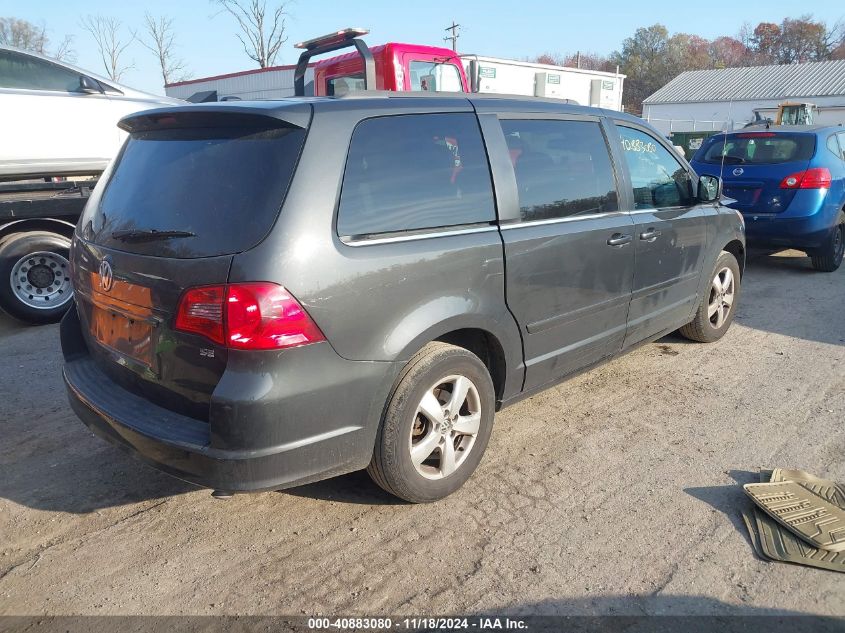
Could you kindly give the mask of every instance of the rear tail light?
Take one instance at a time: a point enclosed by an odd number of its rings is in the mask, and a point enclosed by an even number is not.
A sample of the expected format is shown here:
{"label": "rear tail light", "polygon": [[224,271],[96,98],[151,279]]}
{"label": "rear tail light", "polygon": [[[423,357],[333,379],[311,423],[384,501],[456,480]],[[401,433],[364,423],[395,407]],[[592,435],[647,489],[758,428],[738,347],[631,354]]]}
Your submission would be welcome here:
{"label": "rear tail light", "polygon": [[304,345],[325,340],[323,334],[295,298],[279,285],[262,282],[203,287],[187,289],[180,300],[175,322],[175,330],[199,334],[217,343],[234,349],[261,350],[282,349]]}
{"label": "rear tail light", "polygon": [[175,321],[175,329],[202,335],[219,344],[224,344],[225,340],[223,308],[226,291],[224,286],[207,286],[187,290],[181,298]]}
{"label": "rear tail light", "polygon": [[813,168],[791,174],[781,180],[780,188],[785,189],[821,189],[830,187],[832,179],[831,172],[826,168]]}

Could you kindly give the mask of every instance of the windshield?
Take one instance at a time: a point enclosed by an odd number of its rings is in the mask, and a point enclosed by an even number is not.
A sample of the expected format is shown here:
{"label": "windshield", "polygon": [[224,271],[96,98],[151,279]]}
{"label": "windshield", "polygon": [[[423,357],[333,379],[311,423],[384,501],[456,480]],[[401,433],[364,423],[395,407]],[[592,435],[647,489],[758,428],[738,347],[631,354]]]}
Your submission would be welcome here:
{"label": "windshield", "polygon": [[747,164],[751,165],[772,164],[807,161],[812,157],[815,150],[815,136],[811,134],[787,134],[771,132],[754,132],[714,136],[697,153],[694,160],[701,162],[717,164],[722,162],[723,156],[725,164]]}
{"label": "windshield", "polygon": [[82,237],[102,245],[143,254],[177,257],[201,257],[235,253],[251,248],[267,234],[275,221],[292,175],[305,135],[305,130],[291,127],[216,127],[212,128],[155,130],[132,133],[124,146],[102,191],[89,202],[80,223]]}

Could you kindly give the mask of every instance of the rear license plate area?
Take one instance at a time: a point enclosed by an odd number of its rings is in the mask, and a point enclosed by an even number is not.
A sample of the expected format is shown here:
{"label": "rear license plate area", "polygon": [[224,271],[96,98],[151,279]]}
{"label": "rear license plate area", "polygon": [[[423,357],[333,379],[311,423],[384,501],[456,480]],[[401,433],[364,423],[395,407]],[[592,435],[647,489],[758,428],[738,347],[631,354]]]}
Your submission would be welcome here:
{"label": "rear license plate area", "polygon": [[94,305],[92,311],[90,323],[90,331],[93,338],[103,346],[121,355],[151,368],[153,361],[153,327],[149,322],[129,317],[113,310]]}
{"label": "rear license plate area", "polygon": [[738,187],[725,188],[725,195],[730,198],[736,200],[739,205],[746,206],[750,206],[754,204],[758,201],[760,194],[760,190]]}

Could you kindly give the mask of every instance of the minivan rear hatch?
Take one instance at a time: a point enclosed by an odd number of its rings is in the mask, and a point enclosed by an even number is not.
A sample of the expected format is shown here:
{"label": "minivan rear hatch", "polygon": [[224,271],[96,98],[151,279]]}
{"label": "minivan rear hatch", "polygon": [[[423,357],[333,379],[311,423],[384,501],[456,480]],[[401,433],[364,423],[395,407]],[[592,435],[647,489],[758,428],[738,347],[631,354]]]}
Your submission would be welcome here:
{"label": "minivan rear hatch", "polygon": [[716,170],[708,173],[721,173],[724,183],[724,191],[726,196],[736,201],[730,205],[740,211],[764,214],[775,214],[786,210],[795,195],[796,189],[781,186],[786,179],[806,170],[815,151],[815,134],[806,133],[771,131],[767,130],[732,133],[711,137],[696,153],[693,162],[713,166]]}
{"label": "minivan rear hatch", "polygon": [[310,119],[310,106],[302,101],[289,107],[271,107],[191,106],[146,112],[123,119],[119,125],[130,133],[127,142],[96,188],[78,224],[72,257],[74,290],[84,336],[100,368],[121,386],[164,407],[195,418],[207,420],[209,399],[226,366],[227,348],[204,337],[175,330],[174,321],[182,295],[187,288],[226,284],[233,255],[256,246],[270,231],[280,211],[302,147]]}

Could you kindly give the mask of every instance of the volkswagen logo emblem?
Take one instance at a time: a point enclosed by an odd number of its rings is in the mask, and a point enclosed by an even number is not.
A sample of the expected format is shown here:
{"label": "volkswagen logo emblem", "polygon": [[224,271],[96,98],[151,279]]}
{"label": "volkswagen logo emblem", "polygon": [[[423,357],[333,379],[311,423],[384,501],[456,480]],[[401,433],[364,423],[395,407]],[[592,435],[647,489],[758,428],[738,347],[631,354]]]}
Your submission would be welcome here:
{"label": "volkswagen logo emblem", "polygon": [[106,292],[110,291],[114,282],[113,270],[111,264],[107,259],[102,259],[99,269],[99,280],[102,290]]}
{"label": "volkswagen logo emblem", "polygon": [[732,172],[734,176],[740,176],[744,173],[744,169],[740,167],[736,167]]}

